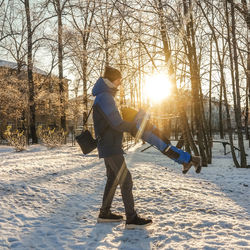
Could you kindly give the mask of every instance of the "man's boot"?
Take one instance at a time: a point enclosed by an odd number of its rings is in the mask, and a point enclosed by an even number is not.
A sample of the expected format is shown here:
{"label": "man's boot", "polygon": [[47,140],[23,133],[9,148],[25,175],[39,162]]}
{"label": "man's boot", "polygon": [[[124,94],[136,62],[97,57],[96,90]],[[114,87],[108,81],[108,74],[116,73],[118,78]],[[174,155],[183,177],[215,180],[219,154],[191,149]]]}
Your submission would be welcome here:
{"label": "man's boot", "polygon": [[109,210],[104,212],[101,208],[97,221],[98,223],[113,222],[119,222],[123,220],[123,216],[112,212]]}

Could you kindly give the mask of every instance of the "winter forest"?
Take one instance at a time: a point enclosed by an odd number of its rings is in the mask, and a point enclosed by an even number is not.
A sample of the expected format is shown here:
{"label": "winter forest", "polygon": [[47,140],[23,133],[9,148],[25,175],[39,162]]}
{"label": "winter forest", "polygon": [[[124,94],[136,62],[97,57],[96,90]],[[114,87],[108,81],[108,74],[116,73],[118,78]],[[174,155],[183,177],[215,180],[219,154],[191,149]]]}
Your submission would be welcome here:
{"label": "winter forest", "polygon": [[[56,111],[60,116],[59,128],[68,129],[67,120],[74,120],[74,127],[78,126],[77,121],[80,115],[85,118],[91,106],[91,88],[103,71],[105,65],[115,66],[122,72],[123,80],[118,96],[120,105],[129,105],[136,108],[149,107],[156,117],[165,116],[166,120],[160,120],[166,128],[170,123],[178,129],[177,139],[181,134],[187,149],[201,154],[204,166],[212,161],[211,146],[214,131],[222,139],[228,136],[235,167],[247,167],[246,156],[243,140],[249,140],[249,57],[249,5],[246,1],[211,1],[163,1],[159,0],[147,1],[75,1],[71,0],[59,1],[22,1],[2,0],[1,5],[1,23],[0,51],[2,59],[16,63],[16,75],[12,75],[12,83],[6,85],[6,75],[1,78],[1,119],[20,120],[30,135],[33,143],[37,143],[37,112],[50,113],[53,109],[41,108],[45,97],[57,107]],[[43,69],[45,78],[39,83],[49,82],[49,88],[38,87],[34,82],[34,68]],[[240,161],[236,159],[233,138],[235,132],[241,154]],[[214,129],[212,120],[215,115],[218,125]],[[26,70],[25,76],[19,75],[24,66]],[[16,105],[9,104],[13,99],[17,100]],[[21,81],[18,85],[13,83],[13,79]],[[1,121],[1,127],[9,124]],[[172,113],[166,109],[171,106]],[[160,109],[160,113],[154,113]],[[216,106],[214,111],[213,102]],[[56,76],[56,80],[51,79]]]}
{"label": "winter forest", "polygon": [[[250,85],[250,0],[0,0],[0,197],[0,249],[12,249],[250,249],[250,199],[249,195],[250,179],[250,113],[249,109]],[[118,110],[128,107],[137,111],[144,110],[149,123],[158,128],[177,148],[200,158],[202,169],[198,176],[192,167],[188,174],[183,175],[178,164],[141,138],[126,132],[122,140],[127,166],[132,175],[135,204],[138,213],[153,218],[153,225],[147,230],[125,230],[123,224],[109,224],[96,222],[102,198],[106,175],[104,164],[98,157],[97,149],[85,156],[74,138],[87,128],[95,136],[92,114],[86,122],[95,98],[92,94],[92,90],[98,79],[102,77],[107,65],[121,71],[122,79],[115,98]],[[124,214],[122,195],[118,190],[111,207]]]}
{"label": "winter forest", "polygon": [[[11,116],[16,121],[22,119],[24,127],[28,130],[33,143],[37,143],[37,113],[42,111],[46,114],[53,111],[42,107],[45,97],[57,107],[57,111],[60,116],[60,127],[67,131],[67,120],[77,121],[80,115],[85,118],[91,106],[91,88],[103,71],[105,65],[115,66],[122,72],[123,80],[118,96],[120,105],[127,105],[137,108],[150,108],[155,117],[165,116],[161,121],[166,130],[170,124],[179,130],[175,139],[181,134],[186,148],[202,156],[204,167],[212,161],[211,147],[214,133],[218,133],[221,139],[228,138],[235,167],[247,167],[246,155],[243,141],[249,138],[249,59],[249,5],[246,1],[196,1],[163,1],[159,0],[149,1],[75,1],[71,0],[59,1],[13,1],[2,0],[1,5],[1,34],[0,52],[3,59],[16,63],[16,76],[11,76],[17,80],[21,78],[23,82],[17,86],[12,82],[5,87],[6,76],[1,78],[1,116],[7,120]],[[33,75],[35,67],[44,70],[45,77],[40,84],[49,80],[49,86],[56,91],[36,86]],[[240,148],[241,156],[239,162],[235,155],[235,149],[233,139],[235,133],[238,140],[236,146]],[[212,120],[215,115],[218,124],[215,129]],[[7,105],[14,99],[18,101],[18,105]],[[26,76],[20,76],[23,67],[26,67]],[[2,126],[9,125],[1,121]],[[57,80],[50,79],[56,75]],[[167,107],[171,107],[171,113]],[[74,123],[74,127],[80,124]],[[216,106],[214,111],[213,102]]]}

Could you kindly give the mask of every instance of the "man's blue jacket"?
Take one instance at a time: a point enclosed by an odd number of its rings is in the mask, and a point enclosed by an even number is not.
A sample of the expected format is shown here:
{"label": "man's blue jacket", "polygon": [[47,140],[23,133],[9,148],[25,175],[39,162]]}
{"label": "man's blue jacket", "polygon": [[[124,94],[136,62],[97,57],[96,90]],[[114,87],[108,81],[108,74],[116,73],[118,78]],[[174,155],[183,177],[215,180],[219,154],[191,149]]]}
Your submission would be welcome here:
{"label": "man's blue jacket", "polygon": [[[122,148],[123,132],[132,132],[132,131],[136,125],[137,131],[140,127],[146,112],[142,111],[138,112],[133,122],[127,122],[122,119],[115,103],[114,97],[117,90],[108,86],[102,78],[99,78],[92,89],[92,93],[95,97],[93,108],[93,118],[94,124],[95,134],[98,140],[97,146],[100,159],[101,158],[110,157],[116,155],[123,154],[124,152]],[[152,145],[156,146],[159,150],[180,164],[187,163],[191,160],[191,156],[189,153],[177,148],[171,144],[169,140],[162,137],[154,133],[153,126],[152,129],[144,131],[142,135],[143,139]]]}
{"label": "man's blue jacket", "polygon": [[122,119],[115,102],[114,97],[117,89],[109,87],[102,78],[99,78],[92,89],[92,93],[95,98],[93,109],[93,116],[95,135],[98,140],[98,144],[97,146],[100,159],[101,158],[110,157],[114,155],[125,154],[122,148],[123,132],[130,132],[133,126],[133,123],[127,122]]}

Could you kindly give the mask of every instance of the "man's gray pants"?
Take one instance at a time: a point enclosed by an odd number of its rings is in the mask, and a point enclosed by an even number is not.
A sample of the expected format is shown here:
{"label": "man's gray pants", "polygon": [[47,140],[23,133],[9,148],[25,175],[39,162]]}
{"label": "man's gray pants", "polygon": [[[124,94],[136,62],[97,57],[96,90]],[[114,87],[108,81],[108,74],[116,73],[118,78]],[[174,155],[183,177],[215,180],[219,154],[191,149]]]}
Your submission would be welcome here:
{"label": "man's gray pants", "polygon": [[106,168],[107,180],[104,192],[102,205],[101,210],[101,214],[109,211],[111,207],[112,201],[117,187],[119,184],[121,189],[122,199],[124,204],[127,220],[131,220],[136,214],[134,207],[134,200],[133,196],[132,191],[133,184],[131,175],[126,165],[123,155],[115,155],[111,157],[104,158]]}

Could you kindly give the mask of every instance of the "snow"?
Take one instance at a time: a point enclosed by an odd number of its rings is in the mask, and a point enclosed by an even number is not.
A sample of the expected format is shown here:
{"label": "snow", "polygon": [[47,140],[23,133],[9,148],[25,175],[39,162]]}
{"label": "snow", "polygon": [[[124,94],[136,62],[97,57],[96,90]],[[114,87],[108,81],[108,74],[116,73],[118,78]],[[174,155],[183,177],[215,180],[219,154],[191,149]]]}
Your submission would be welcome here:
{"label": "snow", "polygon": [[[125,230],[124,223],[98,224],[96,220],[101,202],[105,181],[105,168],[102,160],[98,159],[96,152],[84,157],[78,146],[73,147],[68,145],[53,150],[49,150],[40,145],[29,147],[26,151],[17,153],[10,147],[0,145],[0,249],[250,249],[250,169],[235,169],[230,154],[224,155],[222,144],[216,143],[213,149],[214,158],[212,164],[202,170],[202,174],[196,174],[192,168],[186,175],[182,175],[180,166],[152,148],[144,152],[139,152],[148,145],[137,145],[130,149],[125,156],[127,164],[132,174],[134,185],[133,189],[136,207],[139,215],[153,218],[153,223],[147,230]],[[113,204],[113,210],[124,214],[120,191],[118,187]]]}

